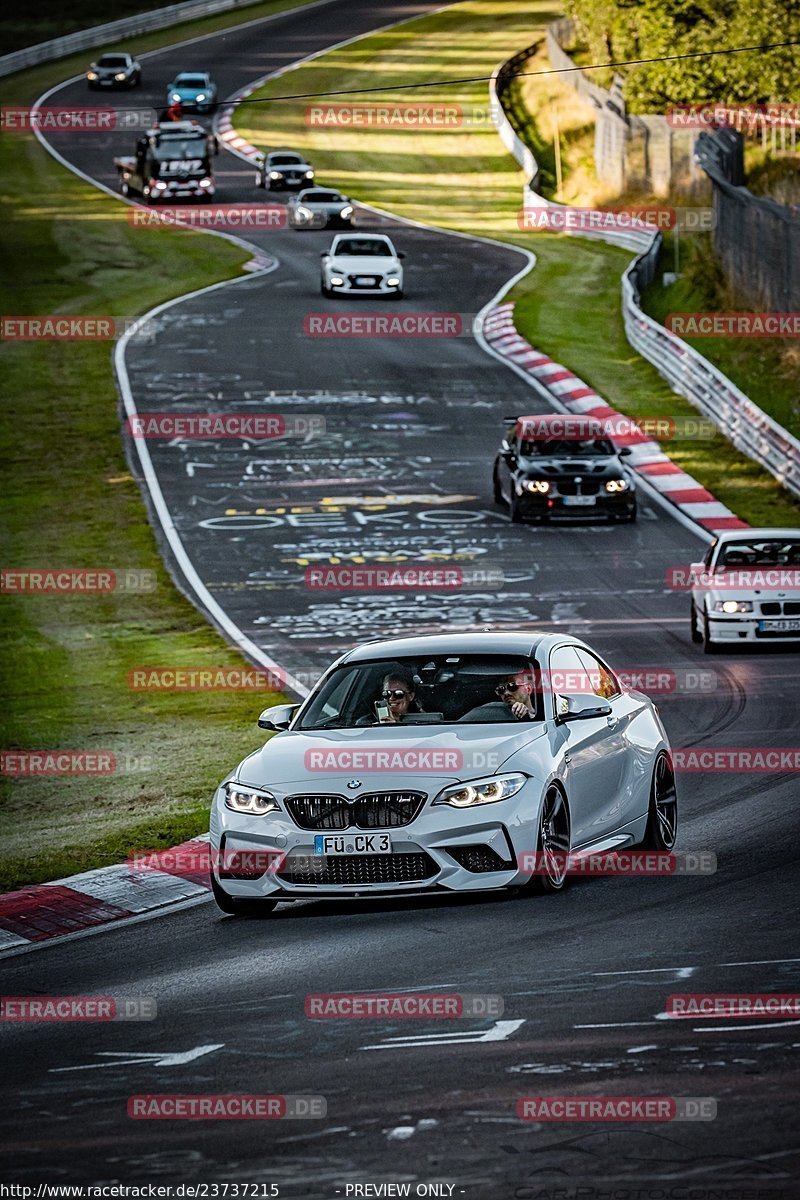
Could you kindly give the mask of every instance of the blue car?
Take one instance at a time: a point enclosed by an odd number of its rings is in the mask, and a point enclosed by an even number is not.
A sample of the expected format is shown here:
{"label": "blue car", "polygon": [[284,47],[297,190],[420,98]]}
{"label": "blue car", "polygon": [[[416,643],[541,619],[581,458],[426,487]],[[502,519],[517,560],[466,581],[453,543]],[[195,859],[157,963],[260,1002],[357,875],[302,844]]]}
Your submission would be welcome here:
{"label": "blue car", "polygon": [[217,97],[217,88],[208,73],[186,72],[177,75],[167,90],[167,106],[180,102],[182,111],[210,112],[214,109]]}

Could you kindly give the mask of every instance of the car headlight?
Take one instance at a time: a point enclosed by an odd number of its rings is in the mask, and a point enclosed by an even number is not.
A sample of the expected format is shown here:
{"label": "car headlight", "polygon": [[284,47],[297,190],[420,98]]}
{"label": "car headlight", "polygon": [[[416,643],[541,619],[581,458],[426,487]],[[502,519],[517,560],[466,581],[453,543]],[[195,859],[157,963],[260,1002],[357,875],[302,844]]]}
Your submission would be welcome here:
{"label": "car headlight", "polygon": [[605,487],[606,492],[611,493],[617,493],[626,491],[629,487],[629,483],[624,479],[611,479],[606,482]]}
{"label": "car headlight", "polygon": [[97,79],[97,73],[93,70],[87,71],[87,79],[92,80]]}
{"label": "car headlight", "polygon": [[309,170],[305,172],[305,177],[306,179],[310,179],[314,178],[314,174],[315,174],[313,170]]}
{"label": "car headlight", "polygon": [[171,95],[171,100],[174,102],[180,102],[181,98],[180,93],[173,92]]}
{"label": "car headlight", "polygon": [[753,603],[750,601],[727,599],[729,600],[719,600],[714,603],[714,611],[728,614],[732,614],[742,612],[753,612]]}
{"label": "car headlight", "polygon": [[353,215],[353,207],[348,205],[344,207],[340,210],[340,216],[343,218],[347,218]]}
{"label": "car headlight", "polygon": [[307,208],[299,204],[296,209],[296,214],[304,219],[313,219],[313,212]]}
{"label": "car headlight", "polygon": [[433,805],[444,804],[458,808],[467,808],[501,801],[517,793],[525,784],[527,777],[519,772],[476,780],[447,787],[433,801]]}
{"label": "car headlight", "polygon": [[206,94],[204,93],[198,93],[196,96],[196,100],[197,102],[201,102],[206,100]]}
{"label": "car headlight", "polygon": [[270,812],[277,811],[281,808],[273,795],[267,791],[231,782],[224,784],[225,798],[225,806],[235,812],[250,815],[264,815]]}
{"label": "car headlight", "polygon": [[400,280],[398,276],[394,275],[387,278],[387,285],[395,287],[399,286]]}
{"label": "car headlight", "polygon": [[342,277],[338,275],[332,275],[330,279],[331,286],[341,286],[344,281]]}
{"label": "car headlight", "polygon": [[272,179],[277,179],[282,178],[282,172],[271,170],[269,173],[269,177]]}
{"label": "car headlight", "polygon": [[126,80],[126,74],[123,72],[115,74],[115,80],[120,82]]}
{"label": "car headlight", "polygon": [[154,190],[161,191],[167,189],[168,185],[165,181],[157,180],[152,182],[151,187]]}
{"label": "car headlight", "polygon": [[208,188],[212,186],[212,181],[209,177],[205,177],[198,182],[200,187]]}
{"label": "car headlight", "polygon": [[545,480],[529,480],[524,485],[526,489],[531,492],[538,492],[544,494],[549,493],[551,486],[549,482]]}

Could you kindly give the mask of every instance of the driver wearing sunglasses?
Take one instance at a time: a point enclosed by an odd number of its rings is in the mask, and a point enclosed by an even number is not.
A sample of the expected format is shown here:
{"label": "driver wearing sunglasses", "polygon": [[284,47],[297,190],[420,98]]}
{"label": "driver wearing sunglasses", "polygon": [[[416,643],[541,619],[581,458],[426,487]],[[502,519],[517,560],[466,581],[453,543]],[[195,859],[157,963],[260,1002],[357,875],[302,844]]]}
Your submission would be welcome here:
{"label": "driver wearing sunglasses", "polygon": [[518,720],[532,720],[535,716],[535,711],[531,701],[531,690],[530,686],[521,675],[511,676],[497,685],[495,692],[499,699],[510,706],[512,715]]}

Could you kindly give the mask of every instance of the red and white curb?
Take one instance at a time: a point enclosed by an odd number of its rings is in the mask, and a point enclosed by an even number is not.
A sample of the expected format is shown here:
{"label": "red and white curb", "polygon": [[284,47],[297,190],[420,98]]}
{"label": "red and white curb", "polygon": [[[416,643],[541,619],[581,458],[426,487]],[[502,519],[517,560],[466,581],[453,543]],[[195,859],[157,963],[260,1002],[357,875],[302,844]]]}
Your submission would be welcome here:
{"label": "red and white curb", "polygon": [[202,896],[209,891],[210,854],[207,834],[167,850],[155,851],[144,856],[142,866],[123,863],[93,870],[62,879],[0,895],[0,951],[41,943],[53,938],[108,924]]}
{"label": "red and white curb", "polygon": [[[533,347],[517,332],[513,318],[514,302],[505,302],[495,307],[485,318],[483,329],[484,338],[492,349],[531,376],[552,398],[556,405],[566,411],[609,421],[626,418],[608,405],[602,397],[572,372]],[[662,450],[659,443],[646,437],[643,433],[632,430],[613,437],[616,444],[629,447],[632,453],[628,461],[630,467],[689,519],[709,532],[750,527],[692,477],[681,470]]]}

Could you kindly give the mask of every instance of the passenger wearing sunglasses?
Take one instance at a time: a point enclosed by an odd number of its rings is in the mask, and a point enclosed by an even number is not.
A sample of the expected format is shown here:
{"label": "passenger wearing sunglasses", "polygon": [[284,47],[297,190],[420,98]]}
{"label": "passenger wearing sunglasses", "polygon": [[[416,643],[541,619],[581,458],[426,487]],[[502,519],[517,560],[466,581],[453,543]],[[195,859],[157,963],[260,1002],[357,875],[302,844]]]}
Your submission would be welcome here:
{"label": "passenger wearing sunglasses", "polygon": [[[412,673],[401,670],[385,675],[380,697],[376,702],[376,715],[363,716],[356,724],[399,723],[410,710],[416,712],[423,711],[416,698]],[[387,714],[382,716],[378,710]]]}

